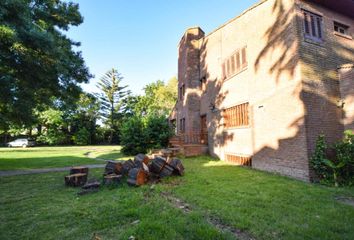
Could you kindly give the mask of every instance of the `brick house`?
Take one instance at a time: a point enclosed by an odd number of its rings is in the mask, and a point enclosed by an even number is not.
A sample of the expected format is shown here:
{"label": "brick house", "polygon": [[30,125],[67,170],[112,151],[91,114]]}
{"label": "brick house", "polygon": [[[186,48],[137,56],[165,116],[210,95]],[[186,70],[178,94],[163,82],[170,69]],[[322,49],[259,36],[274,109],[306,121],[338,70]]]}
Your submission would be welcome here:
{"label": "brick house", "polygon": [[330,144],[342,138],[343,129],[354,129],[354,2],[350,0],[325,1],[317,0],[263,0],[233,19],[206,35],[199,27],[188,28],[179,42],[178,75],[179,98],[170,116],[170,120],[176,127],[179,139],[188,147],[190,155],[207,151],[223,160],[250,166],[254,168],[278,173],[307,181],[311,178],[309,159],[314,150],[316,138],[322,133],[326,135]]}

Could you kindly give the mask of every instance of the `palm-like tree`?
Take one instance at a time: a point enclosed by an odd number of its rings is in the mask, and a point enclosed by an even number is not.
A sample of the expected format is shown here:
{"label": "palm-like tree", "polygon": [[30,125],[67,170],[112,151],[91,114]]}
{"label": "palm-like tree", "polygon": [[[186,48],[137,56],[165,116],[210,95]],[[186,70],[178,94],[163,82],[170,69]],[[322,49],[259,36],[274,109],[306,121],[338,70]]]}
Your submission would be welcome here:
{"label": "palm-like tree", "polygon": [[110,128],[110,132],[109,143],[111,144],[113,136],[114,130],[114,125],[117,118],[118,114],[122,107],[123,100],[126,96],[130,94],[130,91],[125,89],[129,86],[121,86],[121,82],[123,78],[119,72],[113,68],[109,71],[101,78],[96,86],[102,91],[96,95],[99,100],[101,104],[101,108],[100,111],[103,118],[108,124]]}

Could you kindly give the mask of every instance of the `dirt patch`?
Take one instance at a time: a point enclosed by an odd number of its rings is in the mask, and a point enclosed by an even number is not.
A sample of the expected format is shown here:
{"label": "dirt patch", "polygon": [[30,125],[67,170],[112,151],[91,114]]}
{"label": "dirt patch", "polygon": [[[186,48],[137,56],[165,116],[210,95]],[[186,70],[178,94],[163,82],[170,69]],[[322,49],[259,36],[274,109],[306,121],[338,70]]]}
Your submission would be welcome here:
{"label": "dirt patch", "polygon": [[[215,217],[206,216],[208,223],[212,225],[218,229],[223,232],[229,232],[233,234],[237,239],[246,240],[255,240],[255,238],[248,233],[239,229],[233,227],[224,223],[219,219]],[[193,210],[189,204],[167,192],[162,192],[161,195],[169,202],[175,207],[181,209],[184,213],[188,214],[189,213]]]}
{"label": "dirt patch", "polygon": [[335,196],[335,200],[344,204],[349,205],[353,207],[354,207],[354,197],[347,197],[341,196],[337,196],[336,198]]}
{"label": "dirt patch", "polygon": [[192,211],[192,208],[191,210],[190,205],[180,199],[177,198],[173,196],[169,193],[165,192],[162,192],[161,195],[169,202],[175,207],[181,209],[184,213],[188,213]]}

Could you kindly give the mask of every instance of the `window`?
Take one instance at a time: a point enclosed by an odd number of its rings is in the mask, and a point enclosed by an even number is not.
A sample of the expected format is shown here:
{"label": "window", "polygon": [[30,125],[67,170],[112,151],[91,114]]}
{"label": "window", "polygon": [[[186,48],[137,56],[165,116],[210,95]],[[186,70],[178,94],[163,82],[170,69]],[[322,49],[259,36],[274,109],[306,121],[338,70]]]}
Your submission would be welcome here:
{"label": "window", "polygon": [[180,129],[179,127],[180,132],[184,133],[185,131],[185,118],[181,118],[183,119],[180,119]]}
{"label": "window", "polygon": [[242,47],[244,48],[238,50],[232,54],[232,55],[225,59],[222,65],[222,78],[225,79],[229,78],[234,75],[240,72],[246,68],[247,66],[247,60],[246,51],[246,47]]}
{"label": "window", "polygon": [[249,103],[245,103],[229,108],[225,109],[223,114],[225,127],[228,128],[234,127],[245,126],[249,125],[248,108]]}
{"label": "window", "polygon": [[237,164],[238,165],[248,166],[252,166],[252,158],[249,156],[243,156],[232,154],[226,154],[226,161]]}
{"label": "window", "polygon": [[206,81],[207,83],[206,78],[204,75],[200,80],[200,89],[204,92],[206,89]]}
{"label": "window", "polygon": [[183,83],[183,85],[179,87],[179,99],[182,100],[183,100],[183,98],[185,94],[185,86]]}
{"label": "window", "polygon": [[316,14],[312,13],[308,11],[303,10],[304,22],[304,26],[305,38],[310,39],[316,41],[322,41],[323,32],[322,31],[323,27],[322,26],[322,17]]}
{"label": "window", "polygon": [[348,36],[349,34],[349,26],[347,26],[338,22],[334,21],[334,31],[341,34],[346,35]]}

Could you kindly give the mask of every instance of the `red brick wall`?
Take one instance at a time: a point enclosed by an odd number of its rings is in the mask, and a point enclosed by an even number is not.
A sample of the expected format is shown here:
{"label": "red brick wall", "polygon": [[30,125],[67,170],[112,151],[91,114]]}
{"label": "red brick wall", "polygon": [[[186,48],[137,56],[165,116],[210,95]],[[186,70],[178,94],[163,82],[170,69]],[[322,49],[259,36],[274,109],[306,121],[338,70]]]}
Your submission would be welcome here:
{"label": "red brick wall", "polygon": [[[354,62],[354,41],[350,39],[334,34],[334,30],[333,21],[338,21],[350,26],[354,26],[354,20],[326,8],[314,4],[309,1],[298,1],[296,6],[298,26],[298,37],[300,40],[300,46],[299,50],[302,80],[303,85],[301,93],[301,98],[305,105],[305,121],[308,153],[310,157],[314,150],[317,137],[321,134],[325,134],[327,141],[331,144],[340,139],[344,129],[342,123],[342,108],[338,106],[340,99],[339,79],[337,69],[340,65]],[[302,9],[315,13],[322,17],[323,33],[323,41],[319,43],[307,40],[304,36],[303,19]],[[354,34],[352,27],[350,29],[350,35]]]}

